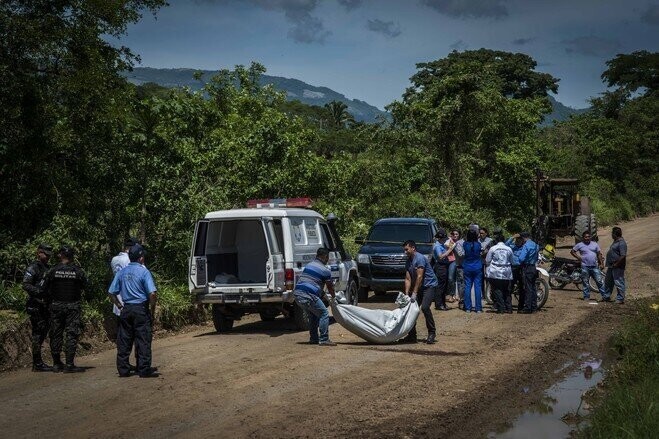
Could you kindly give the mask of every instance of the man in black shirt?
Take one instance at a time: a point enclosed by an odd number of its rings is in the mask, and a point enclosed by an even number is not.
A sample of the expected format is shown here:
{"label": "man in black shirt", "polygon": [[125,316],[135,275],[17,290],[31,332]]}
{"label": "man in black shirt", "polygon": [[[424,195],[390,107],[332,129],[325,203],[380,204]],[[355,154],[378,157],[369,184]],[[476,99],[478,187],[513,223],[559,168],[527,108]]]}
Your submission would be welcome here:
{"label": "man in black shirt", "polygon": [[[43,281],[43,288],[52,300],[51,309],[50,345],[54,363],[53,372],[85,372],[84,368],[75,366],[74,361],[78,340],[81,330],[81,292],[87,285],[87,278],[85,272],[78,266],[73,264],[74,250],[68,246],[61,246],[58,256],[61,262],[49,270]],[[62,350],[64,332],[66,332],[66,365],[62,364],[60,355]]]}
{"label": "man in black shirt", "polygon": [[52,247],[46,244],[39,244],[37,251],[37,260],[32,263],[27,267],[23,280],[22,286],[28,295],[26,306],[26,310],[30,318],[32,330],[32,353],[33,361],[32,370],[35,372],[43,372],[52,371],[53,368],[43,362],[41,350],[44,341],[48,333],[49,319],[48,299],[44,294],[40,286],[42,280],[49,268],[48,262],[52,254]]}

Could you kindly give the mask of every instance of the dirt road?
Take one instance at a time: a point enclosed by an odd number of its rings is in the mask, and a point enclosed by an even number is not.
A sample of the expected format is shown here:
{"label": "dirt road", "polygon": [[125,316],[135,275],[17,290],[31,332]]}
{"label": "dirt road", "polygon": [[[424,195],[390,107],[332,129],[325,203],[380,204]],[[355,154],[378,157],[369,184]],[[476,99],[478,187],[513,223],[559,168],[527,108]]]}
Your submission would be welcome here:
{"label": "dirt road", "polygon": [[[0,431],[3,437],[244,437],[482,437],[501,428],[537,398],[539,393],[559,377],[555,370],[581,352],[602,352],[604,343],[624,314],[632,313],[632,299],[624,306],[612,304],[592,305],[579,300],[581,293],[575,290],[553,291],[543,311],[533,315],[464,314],[455,308],[448,312],[435,311],[439,343],[434,345],[371,346],[334,323],[330,335],[340,346],[330,348],[306,345],[307,334],[295,331],[281,317],[267,324],[252,316],[238,323],[232,333],[217,335],[209,328],[153,342],[154,362],[163,374],[157,379],[117,378],[115,367],[115,350],[80,358],[78,364],[92,368],[83,374],[36,374],[26,370],[0,374]],[[629,299],[657,294],[659,244],[657,215],[622,225],[630,250],[627,274]],[[601,230],[603,250],[610,244],[610,229]],[[390,296],[384,302],[365,305],[374,308],[392,308]],[[426,335],[422,316],[418,324],[420,336]]]}

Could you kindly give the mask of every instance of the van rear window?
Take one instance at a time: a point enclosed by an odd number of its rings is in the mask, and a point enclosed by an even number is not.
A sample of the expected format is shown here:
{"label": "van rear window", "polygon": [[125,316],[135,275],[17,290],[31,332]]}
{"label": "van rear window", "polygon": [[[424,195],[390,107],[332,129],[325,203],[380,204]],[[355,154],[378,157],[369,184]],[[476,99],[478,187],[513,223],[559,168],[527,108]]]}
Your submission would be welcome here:
{"label": "van rear window", "polygon": [[314,245],[320,243],[320,238],[317,226],[317,219],[313,218],[297,218],[291,217],[290,220],[291,236],[294,245]]}
{"label": "van rear window", "polygon": [[407,240],[412,240],[418,243],[428,243],[432,241],[429,225],[423,224],[380,224],[374,226],[371,230],[367,238],[367,241],[382,242],[387,242],[402,243]]}

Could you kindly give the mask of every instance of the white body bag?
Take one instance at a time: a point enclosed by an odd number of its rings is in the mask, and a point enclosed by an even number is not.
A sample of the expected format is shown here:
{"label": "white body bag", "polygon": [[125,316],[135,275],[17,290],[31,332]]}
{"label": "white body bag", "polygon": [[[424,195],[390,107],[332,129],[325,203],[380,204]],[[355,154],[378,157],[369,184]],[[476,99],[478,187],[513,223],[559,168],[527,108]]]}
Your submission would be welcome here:
{"label": "white body bag", "polygon": [[372,310],[353,305],[343,304],[347,302],[342,291],[336,293],[336,299],[330,301],[333,316],[338,323],[352,333],[372,343],[381,344],[392,343],[406,336],[414,327],[420,311],[418,304],[405,294],[399,293],[396,303],[399,307],[394,310]]}

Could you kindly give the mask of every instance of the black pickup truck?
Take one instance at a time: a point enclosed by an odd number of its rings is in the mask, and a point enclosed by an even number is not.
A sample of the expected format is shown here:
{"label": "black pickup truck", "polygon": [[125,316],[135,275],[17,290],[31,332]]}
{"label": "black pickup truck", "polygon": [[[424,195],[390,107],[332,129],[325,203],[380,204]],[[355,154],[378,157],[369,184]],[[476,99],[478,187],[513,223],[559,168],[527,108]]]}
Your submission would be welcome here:
{"label": "black pickup truck", "polygon": [[389,291],[402,291],[404,287],[406,255],[403,250],[403,242],[410,239],[416,242],[417,251],[431,258],[434,236],[438,229],[436,221],[432,219],[420,218],[384,218],[376,221],[370,230],[366,238],[357,238],[355,242],[361,245],[357,255],[359,278],[359,301],[366,301],[371,290],[377,295],[382,295]]}

